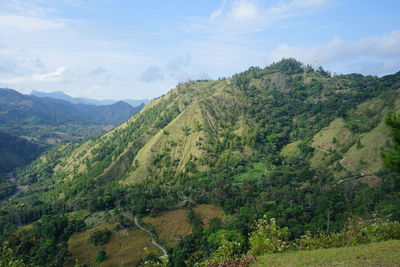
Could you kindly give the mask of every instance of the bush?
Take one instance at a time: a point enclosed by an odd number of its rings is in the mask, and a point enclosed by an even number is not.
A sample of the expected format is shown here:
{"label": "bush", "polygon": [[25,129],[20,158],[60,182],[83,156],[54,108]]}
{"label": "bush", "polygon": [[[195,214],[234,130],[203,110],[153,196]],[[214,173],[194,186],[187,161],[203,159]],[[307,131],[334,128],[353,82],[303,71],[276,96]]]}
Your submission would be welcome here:
{"label": "bush", "polygon": [[110,230],[106,229],[102,230],[93,232],[90,236],[89,243],[94,244],[92,245],[100,246],[106,244],[109,240],[112,234],[112,233]]}
{"label": "bush", "polygon": [[95,259],[96,263],[100,263],[104,261],[106,257],[106,252],[103,250],[101,250],[97,252]]}
{"label": "bush", "polygon": [[268,220],[265,215],[263,219],[258,220],[256,227],[256,231],[251,234],[249,239],[250,247],[250,254],[257,256],[264,254],[276,253],[286,251],[289,247],[287,243],[288,237],[288,228],[280,228],[276,223],[274,218]]}
{"label": "bush", "polygon": [[400,223],[384,220],[382,219],[366,220],[357,217],[349,220],[344,229],[340,232],[331,234],[321,233],[313,237],[309,232],[297,240],[297,249],[302,250],[311,250],[321,248],[343,247],[348,246],[352,246],[376,242],[384,241],[392,239],[400,239]]}

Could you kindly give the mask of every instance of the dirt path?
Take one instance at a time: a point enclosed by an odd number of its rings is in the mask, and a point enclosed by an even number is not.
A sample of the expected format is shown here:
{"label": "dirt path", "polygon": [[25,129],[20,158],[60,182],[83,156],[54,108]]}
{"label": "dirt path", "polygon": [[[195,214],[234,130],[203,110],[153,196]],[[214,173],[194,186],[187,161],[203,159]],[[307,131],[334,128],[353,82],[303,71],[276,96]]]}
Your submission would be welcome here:
{"label": "dirt path", "polygon": [[[355,179],[353,178],[358,178],[366,176],[367,175],[359,170],[355,170],[359,173],[359,176],[355,176],[349,177],[342,179],[338,180],[337,183],[338,184],[339,184],[348,180]],[[339,162],[341,166],[345,169],[349,171],[354,171],[352,170],[344,164],[345,158],[344,154],[343,156],[342,154],[342,158]],[[315,149],[321,151],[325,153],[333,153],[331,152],[326,150],[318,147],[315,147]]]}
{"label": "dirt path", "polygon": [[137,215],[135,215],[134,218],[134,222],[137,227],[144,231],[151,237],[152,243],[154,245],[160,250],[161,250],[164,256],[168,256],[168,254],[165,248],[163,247],[158,243],[156,241],[154,238],[153,233],[152,235],[151,231],[150,231],[139,224]]}

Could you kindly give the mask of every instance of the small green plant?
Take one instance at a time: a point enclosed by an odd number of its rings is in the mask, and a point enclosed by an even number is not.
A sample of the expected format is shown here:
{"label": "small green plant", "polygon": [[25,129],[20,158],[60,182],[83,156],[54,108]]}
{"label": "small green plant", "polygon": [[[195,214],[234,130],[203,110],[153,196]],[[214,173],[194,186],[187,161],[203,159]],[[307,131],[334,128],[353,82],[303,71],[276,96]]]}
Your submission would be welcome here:
{"label": "small green plant", "polygon": [[103,250],[101,250],[97,252],[95,259],[96,263],[100,263],[104,261],[106,258],[106,252]]}
{"label": "small green plant", "polygon": [[356,144],[357,149],[360,149],[364,147],[364,146],[359,139]]}

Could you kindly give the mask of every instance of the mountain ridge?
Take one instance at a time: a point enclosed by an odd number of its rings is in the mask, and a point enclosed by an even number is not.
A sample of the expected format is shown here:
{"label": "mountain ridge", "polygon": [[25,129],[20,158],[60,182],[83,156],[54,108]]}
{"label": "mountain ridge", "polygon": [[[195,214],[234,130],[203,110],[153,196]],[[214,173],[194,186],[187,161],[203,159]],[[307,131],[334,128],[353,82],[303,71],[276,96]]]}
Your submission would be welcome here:
{"label": "mountain ridge", "polygon": [[126,99],[120,100],[108,99],[100,100],[88,98],[78,97],[72,97],[68,95],[61,91],[46,92],[36,91],[38,90],[34,90],[29,94],[39,97],[46,97],[63,100],[67,101],[74,104],[100,105],[111,105],[121,101],[125,102],[129,104],[133,107],[137,107],[143,104],[150,102],[150,100],[148,99]]}

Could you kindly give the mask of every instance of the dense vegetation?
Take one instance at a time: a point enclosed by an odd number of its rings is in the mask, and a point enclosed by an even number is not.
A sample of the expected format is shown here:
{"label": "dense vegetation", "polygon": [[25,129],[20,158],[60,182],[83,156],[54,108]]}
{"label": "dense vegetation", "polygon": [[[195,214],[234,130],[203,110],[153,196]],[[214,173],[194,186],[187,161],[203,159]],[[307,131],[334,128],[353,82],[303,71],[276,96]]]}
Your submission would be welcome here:
{"label": "dense vegetation", "polygon": [[[196,203],[208,203],[221,207],[227,215],[224,220],[213,219],[206,228],[189,207],[188,218],[192,225],[192,233],[182,239],[178,246],[170,249],[169,266],[189,266],[208,260],[220,261],[228,257],[239,257],[249,251],[265,252],[255,246],[267,238],[261,227],[278,231],[277,239],[296,244],[305,236],[318,236],[323,230],[329,238],[343,232],[350,216],[359,216],[369,220],[373,215],[391,220],[400,220],[400,174],[381,168],[364,174],[359,170],[370,162],[355,161],[353,170],[342,162],[355,159],[353,151],[361,152],[373,144],[376,133],[388,130],[381,120],[387,112],[398,113],[400,73],[380,78],[355,74],[334,76],[321,68],[316,70],[292,59],[286,59],[265,68],[252,68],[228,79],[192,82],[178,85],[176,89],[146,106],[144,110],[116,129],[107,134],[82,143],[71,143],[52,149],[19,173],[19,180],[30,187],[16,199],[1,205],[2,241],[14,238],[16,225],[28,224],[42,218],[55,217],[75,211],[124,210],[133,214],[154,215],[163,210],[179,205],[191,206]],[[395,171],[398,163],[398,120],[392,116],[386,121],[393,128],[394,144],[386,135],[382,146],[373,150],[371,162],[381,162],[380,149],[384,152],[385,164]],[[316,136],[338,118],[344,121],[343,130],[351,137],[332,136],[325,142],[330,145],[329,151],[314,144]],[[24,254],[24,262],[38,264],[30,258],[41,245],[32,245]],[[61,256],[55,256],[53,260],[44,257],[41,262],[57,265]],[[56,237],[49,247],[59,246],[66,237]],[[286,250],[278,245],[272,248],[272,253]],[[257,228],[254,223],[263,218],[264,222]],[[9,243],[12,250],[19,247]],[[370,183],[368,179],[376,179],[376,183]]]}
{"label": "dense vegetation", "polygon": [[[126,120],[143,108],[143,105],[134,108],[128,104],[123,102],[119,102],[114,104],[101,106],[78,104],[73,104],[65,101],[48,98],[43,98],[21,94],[13,90],[0,88],[0,175],[13,171],[18,167],[23,167],[30,163],[40,155],[41,153],[52,145],[74,140],[76,141],[99,135],[114,125],[115,126]],[[4,196],[6,184],[1,184],[2,191],[0,198]]]}

